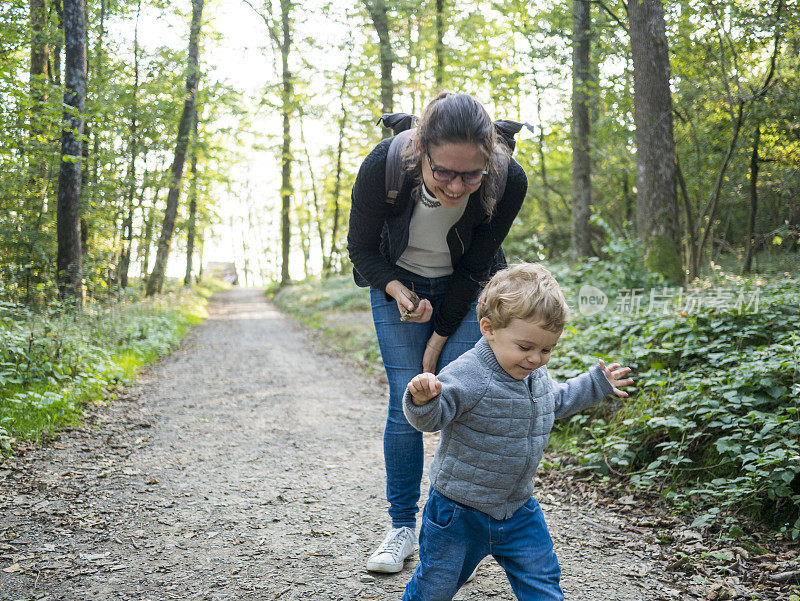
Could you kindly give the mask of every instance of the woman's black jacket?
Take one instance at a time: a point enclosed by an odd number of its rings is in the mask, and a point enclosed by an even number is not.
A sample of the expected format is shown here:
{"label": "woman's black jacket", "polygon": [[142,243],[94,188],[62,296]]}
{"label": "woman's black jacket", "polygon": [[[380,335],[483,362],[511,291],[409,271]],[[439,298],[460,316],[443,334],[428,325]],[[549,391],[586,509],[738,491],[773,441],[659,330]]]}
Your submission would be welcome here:
{"label": "woman's black jacket", "polygon": [[[433,316],[435,332],[443,336],[450,336],[456,331],[480,289],[497,270],[506,266],[500,246],[520,209],[527,190],[527,179],[522,167],[511,158],[504,195],[497,204],[492,217],[488,218],[480,203],[480,189],[471,195],[463,215],[446,234],[454,270],[449,281],[446,295],[439,310]],[[410,199],[414,181],[407,177],[394,205],[386,201],[385,169],[387,152],[392,139],[388,138],[379,143],[363,162],[353,186],[348,235],[348,252],[354,267],[354,280],[360,286],[371,286],[383,291],[389,282],[399,278],[394,267],[407,246],[409,235],[409,225],[414,204]]]}

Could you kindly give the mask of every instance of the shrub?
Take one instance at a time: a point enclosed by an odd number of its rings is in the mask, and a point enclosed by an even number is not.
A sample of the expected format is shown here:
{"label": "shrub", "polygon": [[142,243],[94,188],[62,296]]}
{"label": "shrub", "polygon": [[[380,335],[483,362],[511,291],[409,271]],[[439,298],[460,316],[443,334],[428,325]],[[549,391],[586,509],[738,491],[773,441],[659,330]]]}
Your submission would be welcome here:
{"label": "shrub", "polygon": [[94,304],[81,314],[63,312],[55,303],[39,313],[14,303],[0,303],[0,454],[9,454],[13,439],[38,441],[44,431],[51,433],[78,420],[82,403],[89,398],[99,400],[107,397],[107,387],[129,380],[141,366],[170,352],[179,342],[190,325],[201,320],[204,314],[202,297],[179,288],[165,295],[150,299],[138,299],[134,296],[104,305]]}
{"label": "shrub", "polygon": [[[637,382],[637,392],[629,402],[600,405],[592,414],[575,416],[566,426],[571,436],[554,437],[583,463],[625,476],[632,486],[662,489],[674,503],[699,513],[694,525],[726,525],[742,515],[763,519],[797,538],[800,533],[800,332],[800,282],[790,279],[761,286],[759,307],[700,308],[693,312],[671,311],[657,314],[623,315],[611,311],[589,317],[578,315],[566,332],[564,347],[568,350],[551,361],[553,373],[565,378],[585,368],[589,357],[600,356],[610,361],[616,358],[633,369]],[[738,284],[751,291],[755,281],[737,280]]]}

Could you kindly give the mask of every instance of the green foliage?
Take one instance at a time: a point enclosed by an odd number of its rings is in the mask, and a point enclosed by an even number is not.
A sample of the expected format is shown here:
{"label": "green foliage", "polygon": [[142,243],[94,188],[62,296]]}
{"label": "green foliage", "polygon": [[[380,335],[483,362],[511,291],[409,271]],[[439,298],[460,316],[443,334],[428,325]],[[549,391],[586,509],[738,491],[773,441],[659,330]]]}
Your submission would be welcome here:
{"label": "green foliage", "polygon": [[[565,264],[557,262],[548,265],[569,299],[585,284],[589,284],[600,289],[610,296],[616,296],[621,289],[649,289],[663,284],[665,280],[661,275],[649,270],[644,259],[644,252],[639,241],[630,236],[615,234],[605,221],[596,215],[591,218],[592,225],[602,229],[605,233],[606,242],[601,248],[602,257],[583,257],[578,264]],[[631,226],[625,221],[622,225],[624,232]]]}
{"label": "green foliage", "polygon": [[355,286],[351,276],[339,276],[321,280],[312,280],[279,289],[274,296],[275,303],[284,310],[290,313],[302,322],[320,331],[332,349],[373,365],[381,358],[370,316],[370,302],[367,290]]}
{"label": "green foliage", "polygon": [[64,314],[57,306],[38,313],[17,304],[0,302],[0,448],[4,454],[10,452],[12,439],[37,441],[45,432],[50,434],[79,420],[82,403],[88,400],[102,400],[110,396],[109,387],[129,381],[140,367],[170,352],[179,342],[190,325],[197,323],[204,317],[203,297],[208,291],[188,292],[181,288],[156,299],[142,300],[132,295],[127,300],[77,314]]}
{"label": "green foliage", "polygon": [[[661,311],[659,305],[649,315],[647,302],[638,316],[610,311],[591,316],[578,315],[568,327],[562,346],[566,351],[555,356],[549,367],[555,376],[568,377],[584,369],[592,356],[632,366],[638,389],[630,400],[602,405],[592,413],[573,417],[553,440],[583,463],[626,477],[633,487],[662,489],[670,501],[685,512],[697,512],[696,526],[731,527],[741,515],[766,521],[797,538],[800,533],[800,407],[800,281],[792,278],[769,282],[720,277],[702,283],[710,295],[720,283],[735,291],[729,307]],[[759,302],[736,306],[736,293]]]}
{"label": "green foliage", "polygon": [[[130,1],[102,3],[93,0],[86,3],[88,72],[83,155],[81,162],[82,184],[80,209],[84,288],[90,300],[116,296],[120,283],[119,263],[125,241],[131,250],[130,276],[135,277],[158,234],[169,166],[174,149],[177,120],[184,102],[186,45],[178,32],[161,47],[145,40],[142,29],[155,18],[170,18],[180,7],[163,5],[160,15],[153,14],[152,4],[143,3],[137,52],[134,58],[134,33],[138,4]],[[56,297],[54,265],[57,249],[56,212],[64,89],[64,64],[63,32],[57,10],[50,7],[41,38],[47,54],[47,72],[30,80],[32,31],[28,3],[12,0],[0,6],[0,121],[3,125],[0,148],[0,298],[42,309]],[[228,117],[236,111],[240,96],[204,73],[202,93],[199,103],[201,151],[199,160],[198,247],[205,229],[216,220],[212,206],[229,171],[229,151],[237,145],[221,138],[225,128],[238,129]],[[130,215],[132,228],[122,240],[123,220]],[[147,223],[155,225],[149,235],[142,235]]]}

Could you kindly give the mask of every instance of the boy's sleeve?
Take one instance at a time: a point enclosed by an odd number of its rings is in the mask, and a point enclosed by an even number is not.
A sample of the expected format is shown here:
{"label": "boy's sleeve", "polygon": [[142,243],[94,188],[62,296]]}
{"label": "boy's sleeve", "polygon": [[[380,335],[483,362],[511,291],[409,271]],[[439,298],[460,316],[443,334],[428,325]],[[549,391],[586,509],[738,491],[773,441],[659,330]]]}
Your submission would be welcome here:
{"label": "boy's sleeve", "polygon": [[593,366],[590,370],[574,378],[569,379],[563,383],[558,383],[553,380],[556,392],[555,407],[555,415],[556,419],[567,417],[598,403],[607,395],[613,394],[613,388],[599,366]]}
{"label": "boy's sleeve", "polygon": [[465,412],[473,408],[484,394],[488,385],[488,375],[480,382],[475,382],[475,373],[470,374],[453,363],[439,374],[438,378],[442,385],[441,393],[422,406],[416,406],[411,399],[411,395],[406,388],[403,398],[403,411],[410,424],[416,429],[423,432],[435,432],[441,429]]}

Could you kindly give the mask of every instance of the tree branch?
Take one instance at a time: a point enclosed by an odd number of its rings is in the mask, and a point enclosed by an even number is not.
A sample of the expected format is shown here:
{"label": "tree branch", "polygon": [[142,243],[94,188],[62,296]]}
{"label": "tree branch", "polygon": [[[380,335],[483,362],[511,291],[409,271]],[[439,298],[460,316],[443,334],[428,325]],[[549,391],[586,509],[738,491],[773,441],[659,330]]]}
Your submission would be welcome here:
{"label": "tree branch", "polygon": [[769,70],[759,92],[754,95],[754,98],[763,98],[766,94],[771,86],[776,69],[776,62],[780,47],[781,32],[780,25],[781,12],[784,4],[784,0],[776,0],[777,5],[775,11],[776,21],[774,43]]}
{"label": "tree branch", "polygon": [[[281,44],[281,40],[279,35],[277,26],[270,16],[266,16],[259,11],[250,0],[241,0],[246,4],[262,19],[267,27],[271,39],[279,48]],[[271,2],[267,2],[267,7],[270,11],[271,16]]]}
{"label": "tree branch", "polygon": [[603,0],[589,0],[591,4],[596,4],[610,16],[613,20],[619,24],[626,33],[628,33],[628,29],[626,24],[609,8]]}

